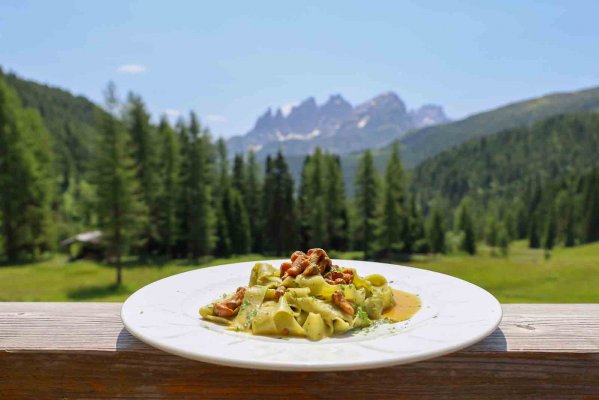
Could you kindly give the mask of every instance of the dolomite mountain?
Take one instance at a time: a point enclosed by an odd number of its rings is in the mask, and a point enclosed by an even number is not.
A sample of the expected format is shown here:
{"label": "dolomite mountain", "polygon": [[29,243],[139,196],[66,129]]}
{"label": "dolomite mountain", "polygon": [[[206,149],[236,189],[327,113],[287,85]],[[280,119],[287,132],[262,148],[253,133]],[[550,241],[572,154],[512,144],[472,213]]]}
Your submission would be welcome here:
{"label": "dolomite mountain", "polygon": [[246,135],[232,137],[228,141],[228,147],[231,154],[254,150],[260,157],[275,153],[280,149],[287,155],[298,155],[309,154],[318,147],[337,154],[342,154],[372,148],[382,147],[401,137],[410,130],[450,122],[440,105],[426,105],[414,110],[408,110],[404,102],[394,92],[387,92],[355,107],[339,95],[333,95],[321,106],[311,97],[294,107],[286,114],[279,108],[274,112],[269,108],[257,121],[254,127]]}

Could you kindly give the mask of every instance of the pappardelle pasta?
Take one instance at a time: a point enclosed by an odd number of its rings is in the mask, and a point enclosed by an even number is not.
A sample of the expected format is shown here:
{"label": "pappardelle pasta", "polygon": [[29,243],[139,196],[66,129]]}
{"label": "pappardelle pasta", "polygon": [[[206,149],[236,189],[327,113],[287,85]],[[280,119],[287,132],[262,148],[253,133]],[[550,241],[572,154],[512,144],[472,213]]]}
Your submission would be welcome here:
{"label": "pappardelle pasta", "polygon": [[352,329],[358,329],[370,326],[376,321],[396,322],[384,315],[386,311],[392,309],[396,303],[394,292],[388,285],[386,278],[378,274],[361,277],[353,268],[343,268],[333,264],[324,249],[316,248],[307,252],[297,251],[292,254],[289,262],[282,263],[279,269],[267,263],[256,263],[253,267],[247,287],[239,287],[234,294],[228,294],[208,305],[200,308],[199,313],[204,319],[226,325],[227,329],[246,332],[257,335],[300,336],[313,340],[317,340],[345,333]]}

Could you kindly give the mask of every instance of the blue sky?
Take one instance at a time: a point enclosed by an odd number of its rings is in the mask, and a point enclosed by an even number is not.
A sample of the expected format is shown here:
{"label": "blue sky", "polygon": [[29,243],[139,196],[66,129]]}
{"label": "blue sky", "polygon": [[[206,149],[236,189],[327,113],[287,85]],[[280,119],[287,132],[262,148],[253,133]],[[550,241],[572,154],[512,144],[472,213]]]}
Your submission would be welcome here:
{"label": "blue sky", "polygon": [[457,3],[442,1],[306,1],[296,2],[274,1],[164,1],[39,1],[3,0],[0,4],[0,65],[24,77],[62,87],[100,102],[105,85],[110,80],[115,81],[122,95],[131,90],[141,94],[155,116],[168,110],[170,116],[195,110],[216,135],[228,136],[246,132],[267,108],[293,104],[313,95],[320,104],[331,94],[339,93],[355,105],[385,91],[396,91],[412,109],[426,103],[442,104],[453,119],[518,100],[557,91],[567,91],[599,85],[599,23],[599,2],[569,1],[464,1]]}

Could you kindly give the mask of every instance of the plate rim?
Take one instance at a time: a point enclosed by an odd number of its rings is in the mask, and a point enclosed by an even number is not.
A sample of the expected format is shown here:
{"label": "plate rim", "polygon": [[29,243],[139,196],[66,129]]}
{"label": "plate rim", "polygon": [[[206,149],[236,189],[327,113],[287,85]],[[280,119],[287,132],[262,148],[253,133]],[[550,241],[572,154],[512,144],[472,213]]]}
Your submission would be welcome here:
{"label": "plate rim", "polygon": [[337,263],[352,262],[375,264],[397,267],[439,275],[465,283],[485,293],[494,302],[493,306],[498,311],[492,324],[479,334],[463,342],[448,347],[442,350],[432,350],[424,351],[416,355],[365,361],[353,363],[342,360],[335,362],[315,363],[311,364],[305,363],[296,363],[285,361],[241,360],[228,357],[222,357],[198,353],[191,353],[145,335],[128,323],[124,315],[127,305],[133,296],[150,285],[154,285],[177,276],[202,270],[225,267],[240,264],[248,264],[260,262],[273,263],[285,261],[285,259],[270,259],[268,260],[253,260],[202,267],[174,274],[149,283],[131,293],[121,306],[120,317],[125,329],[134,337],[146,344],[171,354],[191,360],[224,366],[260,370],[295,371],[312,372],[321,371],[343,371],[372,369],[409,364],[444,356],[467,348],[491,335],[499,326],[503,317],[503,310],[501,304],[495,296],[485,289],[468,281],[448,274],[410,266],[362,260],[333,259]]}

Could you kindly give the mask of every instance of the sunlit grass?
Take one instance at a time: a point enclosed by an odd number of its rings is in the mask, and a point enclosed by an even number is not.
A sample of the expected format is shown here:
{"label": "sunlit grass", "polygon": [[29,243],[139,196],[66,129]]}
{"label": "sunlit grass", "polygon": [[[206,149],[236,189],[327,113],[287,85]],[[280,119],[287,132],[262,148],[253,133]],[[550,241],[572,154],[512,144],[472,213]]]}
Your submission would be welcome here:
{"label": "sunlit grass", "polygon": [[[470,281],[490,291],[502,302],[551,303],[599,302],[599,243],[569,248],[560,248],[553,251],[547,260],[543,251],[528,249],[523,241],[512,244],[508,258],[492,255],[490,249],[482,246],[476,256],[457,254],[441,256],[415,256],[413,260],[401,263],[449,274]],[[130,263],[124,269],[124,285],[118,287],[114,286],[115,272],[111,266],[83,259],[70,264],[63,255],[36,263],[0,267],[0,301],[123,301],[128,295],[144,285],[164,277],[198,268],[221,264],[270,258],[257,255],[248,255],[234,258],[204,260],[196,264],[181,260],[163,263],[145,264]],[[333,258],[362,259],[361,252],[332,252]]]}

